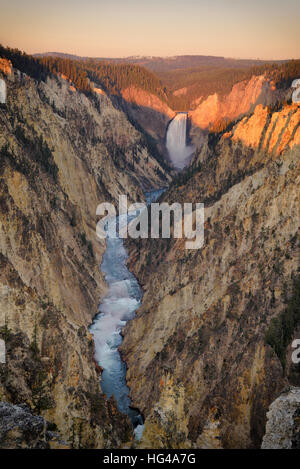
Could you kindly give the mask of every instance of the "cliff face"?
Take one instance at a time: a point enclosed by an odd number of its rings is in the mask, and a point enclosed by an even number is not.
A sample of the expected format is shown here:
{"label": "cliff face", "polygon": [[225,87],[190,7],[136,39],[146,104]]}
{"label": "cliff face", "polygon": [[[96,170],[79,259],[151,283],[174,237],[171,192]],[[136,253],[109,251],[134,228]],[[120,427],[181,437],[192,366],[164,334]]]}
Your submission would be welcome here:
{"label": "cliff face", "polygon": [[[281,102],[284,97],[289,98],[291,94],[291,90],[285,91],[277,90],[272,82],[263,75],[259,76],[254,76],[249,80],[242,81],[234,85],[230,93],[222,97],[216,93],[207,97],[206,99],[198,98],[195,103],[196,107],[188,113],[189,117],[189,133],[188,137],[195,147],[202,148],[207,129],[215,124],[224,121],[234,121],[243,116],[252,114],[255,109],[259,104],[263,106],[270,105],[274,105],[277,101]],[[170,121],[175,115],[175,112],[165,103],[157,97],[141,89],[132,86],[122,91],[123,103],[128,114],[141,128],[157,142],[160,153],[168,160],[168,153],[164,145],[167,128]]]}
{"label": "cliff face", "polygon": [[[207,99],[197,98],[197,107],[189,112],[189,137],[195,147],[201,147],[203,143],[205,132],[210,126],[226,120],[229,122],[238,119],[242,116],[251,114],[260,103],[263,106],[272,105],[278,101],[282,101],[284,95],[290,98],[291,91],[284,92],[275,88],[272,82],[262,75],[260,76],[254,76],[249,80],[243,81],[234,85],[230,93],[222,97],[216,93],[205,98]],[[168,158],[168,154],[165,148],[164,143],[167,128],[169,121],[174,117],[175,112],[171,109],[157,97],[133,86],[124,90],[122,94],[125,104],[126,110],[131,118],[140,125],[145,132],[159,142],[159,150]]]}
{"label": "cliff face", "polygon": [[261,105],[257,106],[253,115],[249,118],[245,117],[233,130],[233,132],[226,134],[225,138],[231,138],[235,142],[239,141],[250,147],[265,151],[269,153],[281,154],[286,150],[300,144],[300,129],[299,125],[300,119],[300,109],[295,103],[289,106],[287,105],[281,110],[270,114],[269,110]]}
{"label": "cliff face", "polygon": [[195,109],[189,113],[193,124],[202,129],[207,129],[209,125],[217,122],[224,118],[229,120],[233,120],[244,114],[251,112],[257,104],[261,104],[265,105],[276,101],[278,94],[269,82],[262,76],[254,76],[248,81],[240,82],[234,85],[230,93],[224,97],[221,97],[217,94],[211,95],[200,103]]}
{"label": "cliff face", "polygon": [[299,107],[286,105],[278,114],[262,107],[257,107],[252,117],[240,121],[230,133],[206,148],[202,155],[201,168],[183,185],[173,184],[163,197],[166,202],[205,202],[205,242],[201,249],[188,251],[184,247],[185,240],[145,240],[137,245],[130,241],[130,266],[144,287],[145,292],[142,305],[135,319],[126,326],[122,352],[128,366],[127,377],[134,403],[145,415],[145,431],[140,446],[148,448],[175,448],[188,447],[211,448],[259,448],[265,431],[266,414],[269,406],[287,383],[288,379],[274,350],[267,344],[266,336],[271,320],[284,310],[294,288],[292,278],[298,270],[298,257],[300,149],[298,136],[299,122]]}
{"label": "cliff face", "polygon": [[113,402],[107,403],[100,393],[99,380],[93,360],[93,341],[87,329],[97,311],[99,300],[106,288],[99,269],[104,243],[95,240],[96,206],[103,201],[114,201],[119,194],[129,194],[130,201],[143,198],[140,184],[147,188],[165,184],[168,177],[157,161],[150,155],[139,132],[129,123],[124,114],[113,107],[108,97],[101,95],[91,99],[69,88],[69,84],[61,79],[38,83],[15,70],[10,75],[2,74],[8,89],[7,104],[0,107],[0,292],[0,316],[1,338],[5,339],[7,352],[6,364],[0,364],[0,399],[16,403],[25,403],[56,425],[62,437],[74,447],[118,447],[132,438],[132,429],[126,418],[118,413]]}
{"label": "cliff face", "polygon": [[124,100],[126,109],[130,117],[141,126],[141,128],[155,140],[158,144],[159,151],[167,157],[167,153],[164,144],[165,137],[167,126],[170,120],[175,116],[175,112],[165,103],[156,96],[141,89],[132,86],[122,91],[122,96]]}

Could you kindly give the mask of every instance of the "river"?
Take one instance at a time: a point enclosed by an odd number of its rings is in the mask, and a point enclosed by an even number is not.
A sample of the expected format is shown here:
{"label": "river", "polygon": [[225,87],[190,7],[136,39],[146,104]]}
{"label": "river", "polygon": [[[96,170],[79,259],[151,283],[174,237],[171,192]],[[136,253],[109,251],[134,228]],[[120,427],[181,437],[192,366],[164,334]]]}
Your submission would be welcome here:
{"label": "river", "polygon": [[[126,365],[122,360],[118,348],[122,342],[122,330],[128,320],[133,319],[142,299],[142,291],[136,278],[126,267],[127,252],[124,246],[123,239],[110,236],[111,232],[108,225],[106,244],[106,249],[102,261],[101,268],[108,286],[108,290],[99,307],[99,313],[95,318],[90,328],[94,338],[95,348],[95,358],[97,362],[103,369],[100,385],[103,392],[107,398],[114,396],[119,410],[129,416],[134,426],[136,439],[140,439],[144,428],[142,415],[136,410],[131,407],[131,401],[129,397],[129,390],[126,383]],[[145,193],[147,204],[155,201],[164,190],[163,189]],[[121,225],[123,221],[118,217],[117,222]]]}

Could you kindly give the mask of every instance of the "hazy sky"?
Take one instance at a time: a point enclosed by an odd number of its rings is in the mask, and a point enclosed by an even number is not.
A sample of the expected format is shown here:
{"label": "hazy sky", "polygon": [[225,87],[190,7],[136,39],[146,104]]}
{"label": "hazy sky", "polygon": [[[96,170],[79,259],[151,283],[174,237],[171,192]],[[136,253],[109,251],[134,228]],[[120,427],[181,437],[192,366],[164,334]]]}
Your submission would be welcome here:
{"label": "hazy sky", "polygon": [[55,51],[91,56],[118,57],[133,55],[173,55],[190,54],[219,55],[231,57],[273,59],[288,58],[300,58],[300,0],[134,0],[0,0],[0,43],[6,46],[17,47],[29,53]]}

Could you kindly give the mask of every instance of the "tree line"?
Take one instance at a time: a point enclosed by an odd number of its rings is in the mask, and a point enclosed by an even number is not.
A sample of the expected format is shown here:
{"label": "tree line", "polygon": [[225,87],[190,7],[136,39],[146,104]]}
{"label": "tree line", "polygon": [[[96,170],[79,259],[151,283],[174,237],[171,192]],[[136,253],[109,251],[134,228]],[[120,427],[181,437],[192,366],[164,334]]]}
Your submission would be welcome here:
{"label": "tree line", "polygon": [[[235,68],[204,67],[182,70],[175,70],[171,72],[160,74],[160,78],[142,66],[128,63],[114,63],[97,59],[91,59],[83,61],[57,57],[38,57],[31,56],[17,49],[5,48],[0,43],[0,56],[9,59],[15,68],[37,80],[45,81],[48,76],[65,75],[70,82],[79,90],[89,96],[92,92],[91,81],[112,95],[120,95],[123,90],[130,86],[135,86],[155,95],[173,109],[188,110],[195,105],[195,100],[200,97],[204,98],[211,94],[216,93],[223,95],[229,93],[235,83],[249,79],[254,75],[260,75],[265,74],[274,84],[278,88],[285,88],[290,86],[293,79],[300,77],[300,60],[293,60],[283,63],[267,63],[263,65],[246,67],[241,69]],[[186,87],[187,91],[180,96],[175,96],[172,91]]]}

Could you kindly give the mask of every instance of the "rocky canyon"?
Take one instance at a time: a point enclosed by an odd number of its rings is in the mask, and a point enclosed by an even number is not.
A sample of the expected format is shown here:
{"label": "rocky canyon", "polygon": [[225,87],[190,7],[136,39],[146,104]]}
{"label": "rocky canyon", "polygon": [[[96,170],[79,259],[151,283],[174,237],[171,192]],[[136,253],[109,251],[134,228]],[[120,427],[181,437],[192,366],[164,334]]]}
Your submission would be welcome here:
{"label": "rocky canyon", "polygon": [[[141,65],[51,57],[30,57],[2,47],[0,57],[0,339],[5,345],[5,360],[0,361],[0,448],[201,449],[299,448],[300,366],[292,360],[293,342],[300,338],[299,260],[300,108],[293,98],[284,63],[276,80],[268,68],[232,84],[229,92],[204,93],[178,110],[186,91],[183,87],[171,93],[166,85]],[[126,239],[114,252],[114,244],[96,237],[97,205],[107,201],[117,207],[119,194],[126,195],[130,203],[150,201],[154,191],[159,203],[204,203],[204,245],[198,249],[185,249],[185,239],[176,239],[171,225],[171,238]],[[131,418],[121,411],[115,395],[107,399],[102,389],[103,369],[96,360],[93,321],[106,313],[107,299],[118,302],[115,317],[122,338],[113,349],[119,351],[129,393],[127,405],[138,417],[141,432],[137,439]],[[182,165],[173,164],[168,135],[173,119],[184,122],[179,140],[184,157]],[[124,307],[124,301],[137,300],[125,321],[118,308]],[[138,282],[141,289],[138,296],[134,290]],[[122,264],[117,263],[120,251]]]}

